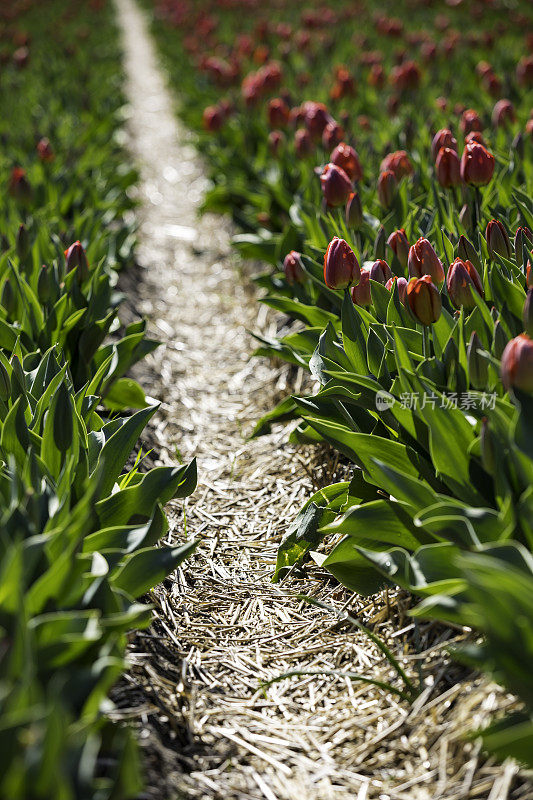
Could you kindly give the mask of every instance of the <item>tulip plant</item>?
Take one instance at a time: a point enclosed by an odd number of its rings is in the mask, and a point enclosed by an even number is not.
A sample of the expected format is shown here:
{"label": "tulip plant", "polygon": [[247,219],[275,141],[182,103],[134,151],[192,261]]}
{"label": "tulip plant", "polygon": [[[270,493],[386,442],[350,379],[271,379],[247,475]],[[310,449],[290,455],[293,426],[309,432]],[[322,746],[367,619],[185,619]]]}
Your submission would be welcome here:
{"label": "tulip plant", "polygon": [[116,313],[122,298],[115,288],[118,267],[131,263],[135,229],[127,216],[133,205],[127,194],[136,176],[127,164],[119,139],[121,118],[120,59],[111,3],[101,0],[80,4],[72,0],[8,0],[0,6],[0,96],[2,103],[0,169],[0,320],[0,797],[15,800],[40,799],[123,798],[138,796],[141,785],[137,751],[130,731],[111,724],[104,713],[111,707],[108,693],[123,671],[128,632],[151,623],[151,606],[140,600],[194,549],[194,542],[175,547],[156,547],[168,528],[163,508],[168,499],[189,495],[197,482],[195,464],[146,470],[138,439],[158,408],[125,373],[158,344],[146,336],[142,319],[123,328]]}
{"label": "tulip plant", "polygon": [[275,16],[253,1],[254,14],[243,14],[240,3],[182,0],[143,0],[154,11],[154,30],[182,98],[182,116],[197,134],[213,184],[204,208],[230,212],[242,231],[234,239],[241,254],[272,265],[256,282],[268,292],[262,301],[298,322],[289,334],[261,342],[256,354],[281,358],[310,372],[319,388],[306,396],[288,397],[258,422],[254,435],[262,435],[273,423],[294,418],[292,441],[324,441],[337,449],[351,466],[348,481],[327,487],[309,499],[279,547],[276,581],[320,546],[322,566],[353,591],[367,595],[390,585],[401,586],[422,599],[413,613],[470,626],[483,634],[479,645],[457,655],[492,673],[524,702],[524,712],[485,731],[486,748],[533,766],[533,526],[533,352],[531,299],[533,252],[533,47],[526,4],[479,0],[438,5],[426,1],[277,3]]}

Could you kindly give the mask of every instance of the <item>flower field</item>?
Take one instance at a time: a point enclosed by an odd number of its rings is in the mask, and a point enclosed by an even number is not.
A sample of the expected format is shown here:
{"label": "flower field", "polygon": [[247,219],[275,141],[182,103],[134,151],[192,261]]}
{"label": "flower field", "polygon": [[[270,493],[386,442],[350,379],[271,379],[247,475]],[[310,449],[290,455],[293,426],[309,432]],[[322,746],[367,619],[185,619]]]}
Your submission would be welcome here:
{"label": "flower field", "polygon": [[[247,443],[269,450],[272,431],[282,432],[285,459],[311,452],[321,471],[289,525],[268,521],[268,535],[276,537],[276,562],[269,565],[268,585],[297,599],[324,608],[315,591],[317,578],[351,600],[379,598],[386,618],[390,598],[410,598],[408,623],[461,633],[449,654],[463,671],[504,687],[505,709],[492,702],[490,725],[462,730],[463,740],[477,742],[476,756],[504,775],[485,792],[462,788],[464,797],[530,797],[533,760],[533,15],[527,0],[423,0],[260,3],[256,0],[139,0],[208,179],[201,210],[232,216],[234,253],[255,265],[254,285],[263,307],[254,307],[255,330],[255,356],[246,372],[275,369],[282,397],[256,414],[255,427],[231,443],[231,472],[224,486],[209,474],[209,425],[197,411],[208,385],[197,385],[182,401],[193,422],[176,421],[182,374],[164,366],[182,357],[186,376],[193,365],[213,357],[198,313],[197,352],[188,362],[179,318],[162,312],[165,293],[183,307],[191,300],[155,282],[149,323],[137,310],[138,252],[143,247],[142,206],[163,204],[161,192],[138,172],[131,150],[119,12],[126,6],[106,0],[6,0],[0,8],[0,245],[0,800],[163,797],[144,793],[136,727],[113,722],[112,690],[129,670],[135,630],[157,638],[172,598],[200,580],[187,570],[199,545],[210,544],[209,568],[230,595],[228,564],[217,566],[217,540],[229,535],[218,519],[233,512],[233,471]],[[432,685],[377,631],[349,613],[345,617],[387,666],[387,679],[344,663],[346,683],[371,685],[409,714]],[[166,428],[170,419],[197,444],[203,460],[200,540],[189,535],[187,506],[167,506],[196,492],[197,463]],[[169,227],[161,212],[161,231],[190,243],[190,263],[170,263],[167,269],[184,274],[207,247],[178,214]],[[222,408],[253,395],[232,375],[220,384]],[[339,670],[294,670],[253,682],[254,697],[280,681]],[[144,362],[164,364],[156,402]],[[154,328],[168,333],[162,362],[156,362]],[[171,185],[175,171],[161,156],[161,173]],[[278,797],[259,775],[259,797]],[[232,605],[222,628],[231,630],[239,615]],[[181,726],[160,701],[173,735]],[[192,645],[176,670],[196,663]],[[268,498],[246,505],[254,520]],[[155,591],[183,563],[183,576]],[[190,611],[178,614],[174,645]],[[228,340],[220,362],[232,362],[232,340]],[[171,697],[190,696],[181,678]],[[505,776],[519,773],[515,795]],[[209,280],[197,289],[209,303]],[[199,190],[179,184],[182,195]],[[151,454],[156,440],[166,452]]]}

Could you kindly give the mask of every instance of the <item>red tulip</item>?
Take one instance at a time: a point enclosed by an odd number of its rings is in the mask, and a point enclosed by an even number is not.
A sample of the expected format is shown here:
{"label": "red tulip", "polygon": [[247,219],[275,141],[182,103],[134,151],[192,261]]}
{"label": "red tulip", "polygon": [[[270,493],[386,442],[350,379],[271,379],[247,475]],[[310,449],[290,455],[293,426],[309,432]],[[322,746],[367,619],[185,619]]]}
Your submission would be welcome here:
{"label": "red tulip", "polygon": [[507,390],[512,388],[529,393],[533,393],[533,341],[525,332],[508,342],[502,355],[501,364],[501,375],[503,384]]}
{"label": "red tulip", "polygon": [[388,280],[392,277],[392,272],[386,261],[382,259],[377,259],[372,265],[369,270],[369,278],[385,285]]}
{"label": "red tulip", "polygon": [[203,113],[203,125],[205,129],[210,132],[218,132],[222,127],[224,120],[224,115],[221,109],[217,106],[207,106]]}
{"label": "red tulip", "polygon": [[511,257],[511,246],[507,232],[502,223],[493,219],[487,224],[486,233],[487,247],[491,258],[498,254],[508,259]]}
{"label": "red tulip", "polygon": [[429,275],[434,284],[439,287],[443,284],[445,277],[444,268],[434,249],[428,240],[424,238],[419,238],[415,244],[409,248],[408,261],[409,276],[419,278],[425,275]]}
{"label": "red tulip", "polygon": [[407,287],[408,283],[405,277],[401,277],[393,276],[387,281],[386,286],[387,290],[392,291],[396,283],[398,286],[399,298],[403,305],[407,305]]}
{"label": "red tulip", "polygon": [[305,275],[301,261],[301,254],[296,251],[292,250],[285,257],[283,264],[283,268],[286,280],[289,285],[293,285],[295,283],[301,283],[305,279]]}
{"label": "red tulip", "polygon": [[442,147],[438,153],[435,166],[437,179],[443,188],[447,188],[461,184],[460,161],[456,151],[448,147]]}
{"label": "red tulip", "polygon": [[271,128],[283,128],[288,124],[290,111],[288,106],[282,98],[274,98],[269,101],[267,108],[268,123]]}
{"label": "red tulip", "polygon": [[345,133],[343,128],[335,121],[331,121],[325,126],[322,136],[322,142],[323,146],[326,150],[330,150],[338,145],[344,137]]}
{"label": "red tulip", "polygon": [[325,105],[321,103],[311,101],[304,104],[305,118],[305,124],[308,131],[312,137],[317,140],[321,138],[325,128],[332,119]]}
{"label": "red tulip", "polygon": [[89,266],[84,248],[82,246],[80,241],[78,240],[67,249],[64,252],[66,263],[67,273],[76,268],[78,269],[78,277],[80,281],[85,280],[89,273]]}
{"label": "red tulip", "polygon": [[296,131],[294,139],[296,154],[298,158],[304,158],[310,155],[313,150],[313,143],[310,135],[306,129],[301,128]]}
{"label": "red tulip", "polygon": [[492,123],[494,127],[499,127],[516,121],[516,116],[513,104],[507,99],[502,99],[497,101],[493,109],[492,116]]}
{"label": "red tulip", "polygon": [[332,163],[328,163],[325,167],[320,177],[323,195],[328,205],[335,206],[345,203],[352,191],[352,185],[348,176],[344,170]]}
{"label": "red tulip", "polygon": [[470,310],[474,308],[476,304],[471,292],[475,290],[481,297],[485,296],[480,276],[471,262],[456,258],[449,268],[446,281],[448,293],[453,304],[457,308],[464,306],[466,310]]}
{"label": "red tulip", "polygon": [[377,189],[378,199],[381,205],[386,209],[390,208],[393,202],[397,187],[397,181],[394,174],[390,169],[380,173],[377,185]]}
{"label": "red tulip", "polygon": [[407,285],[406,293],[408,305],[416,319],[427,327],[439,319],[442,307],[441,298],[438,290],[432,282],[429,275],[425,275],[420,278],[412,278]]}
{"label": "red tulip", "polygon": [[464,141],[465,145],[476,142],[486,147],[486,143],[483,136],[481,132],[477,131],[472,131],[466,135]]}
{"label": "red tulip", "polygon": [[395,231],[388,237],[387,243],[393,251],[402,267],[406,269],[408,262],[408,258],[410,247],[404,230],[403,228]]}
{"label": "red tulip", "polygon": [[465,146],[461,160],[461,177],[465,183],[475,186],[482,186],[488,184],[492,178],[494,172],[495,164],[494,158],[490,152],[482,145],[474,142]]}
{"label": "red tulip", "polygon": [[483,131],[483,125],[477,112],[472,109],[466,109],[462,114],[460,124],[461,129],[464,134],[468,134],[472,131]]}
{"label": "red tulip", "polygon": [[41,161],[46,162],[50,162],[54,160],[54,153],[51,146],[48,138],[45,137],[41,138],[36,147],[38,155]]}
{"label": "red tulip", "polygon": [[369,270],[362,268],[359,283],[351,288],[351,296],[355,305],[362,306],[368,306],[372,303],[370,282],[369,281],[370,277]]}
{"label": "red tulip", "polygon": [[270,132],[268,138],[269,149],[274,157],[278,153],[281,146],[285,140],[285,135],[280,131],[276,130]]}
{"label": "red tulip", "polygon": [[411,175],[414,171],[413,167],[408,155],[405,150],[401,150],[388,154],[382,161],[380,167],[380,172],[392,171],[398,181],[403,177]]}
{"label": "red tulip", "polygon": [[8,186],[9,194],[18,202],[25,204],[31,200],[32,194],[31,186],[26,176],[26,171],[20,167],[14,167],[12,170]]}
{"label": "red tulip", "polygon": [[363,179],[362,170],[358,154],[354,148],[344,142],[340,142],[332,152],[330,158],[330,162],[342,168],[352,181],[359,181]]}
{"label": "red tulip", "polygon": [[357,228],[361,226],[363,219],[363,211],[360,197],[357,192],[352,192],[349,196],[346,205],[345,216],[348,227]]}
{"label": "red tulip", "polygon": [[433,138],[431,147],[432,157],[435,161],[441,148],[448,148],[454,151],[457,151],[457,141],[449,129],[444,128],[438,131]]}
{"label": "red tulip", "polygon": [[358,284],[361,275],[358,261],[353,251],[345,240],[335,237],[329,243],[324,259],[324,280],[328,288],[333,289],[344,289],[353,284]]}

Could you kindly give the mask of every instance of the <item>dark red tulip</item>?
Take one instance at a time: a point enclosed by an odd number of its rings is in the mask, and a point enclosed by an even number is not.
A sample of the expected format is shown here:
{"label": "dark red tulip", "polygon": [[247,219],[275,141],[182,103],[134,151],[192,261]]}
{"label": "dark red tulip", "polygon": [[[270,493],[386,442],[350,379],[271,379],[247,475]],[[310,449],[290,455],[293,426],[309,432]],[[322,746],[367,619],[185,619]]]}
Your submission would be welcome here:
{"label": "dark red tulip", "polygon": [[32,194],[32,190],[24,169],[20,167],[14,167],[12,170],[8,186],[9,194],[18,202],[25,204],[31,201]]}
{"label": "dark red tulip", "polygon": [[368,306],[372,303],[370,282],[369,281],[370,277],[369,270],[362,268],[359,283],[351,288],[351,296],[355,305],[362,306]]}
{"label": "dark red tulip", "polygon": [[343,169],[329,162],[325,167],[320,177],[323,196],[327,204],[331,206],[337,206],[345,203],[352,191],[352,185],[350,179]]}
{"label": "dark red tulip", "polygon": [[41,161],[45,162],[49,162],[53,161],[55,156],[48,138],[42,137],[38,143],[36,149],[39,157]]}
{"label": "dark red tulip", "polygon": [[462,113],[460,125],[463,134],[467,134],[473,131],[483,131],[483,124],[477,112],[473,109],[467,109]]}
{"label": "dark red tulip", "polygon": [[322,142],[323,146],[326,150],[330,150],[338,145],[344,137],[345,133],[343,128],[335,120],[329,122],[324,129],[322,136]]}
{"label": "dark red tulip", "polygon": [[64,251],[66,262],[67,273],[76,268],[78,269],[77,275],[80,281],[85,280],[89,273],[89,266],[84,248],[82,246],[79,240],[72,244],[69,248]]}
{"label": "dark red tulip", "polygon": [[301,129],[296,130],[294,140],[296,154],[298,158],[304,158],[310,155],[313,150],[313,143],[310,135],[306,129],[301,128]]}
{"label": "dark red tulip", "polygon": [[462,184],[461,183],[460,161],[456,151],[448,147],[442,147],[439,151],[437,155],[435,168],[438,181],[443,188],[448,188]]}
{"label": "dark red tulip", "polygon": [[486,233],[487,246],[491,259],[497,254],[509,259],[511,256],[511,246],[507,232],[502,223],[493,219],[487,224]]}
{"label": "dark red tulip", "polygon": [[507,99],[502,99],[497,101],[493,109],[492,116],[492,123],[494,127],[500,127],[516,121],[516,116],[513,104]]}
{"label": "dark red tulip", "polygon": [[310,101],[304,104],[305,118],[305,125],[312,138],[316,140],[321,138],[325,128],[332,119],[325,105],[317,102]]}
{"label": "dark red tulip", "polygon": [[290,111],[286,102],[280,98],[274,98],[269,101],[267,108],[268,123],[271,128],[283,128],[288,124]]}
{"label": "dark red tulip", "polygon": [[392,272],[386,261],[382,259],[377,259],[372,265],[369,270],[369,275],[370,279],[376,281],[385,285],[392,276]]}
{"label": "dark red tulip", "polygon": [[472,131],[465,136],[464,141],[465,145],[476,142],[486,147],[486,143],[483,136],[481,132],[477,131]]}
{"label": "dark red tulip", "polygon": [[464,306],[466,310],[470,310],[474,308],[476,304],[470,291],[475,290],[482,298],[484,295],[483,286],[479,274],[471,262],[456,258],[449,268],[446,281],[448,293],[453,304],[457,308]]}
{"label": "dark red tulip", "polygon": [[408,261],[409,276],[419,278],[425,275],[429,275],[434,284],[440,287],[443,283],[445,279],[445,275],[443,266],[434,249],[428,240],[424,238],[419,238],[415,244],[409,248]]}
{"label": "dark red tulip", "polygon": [[360,279],[360,267],[355,254],[346,241],[335,236],[329,243],[324,259],[324,280],[328,288],[333,289],[344,289],[353,284],[357,285]]}
{"label": "dark red tulip", "polygon": [[390,169],[380,173],[377,185],[377,189],[378,199],[383,208],[387,209],[391,207],[394,199],[397,187],[397,181],[394,173]]}
{"label": "dark red tulip", "polygon": [[437,321],[440,317],[442,306],[440,294],[435,285],[433,284],[429,275],[425,275],[420,278],[412,278],[407,285],[406,293],[408,305],[416,319],[424,325],[428,326]]}
{"label": "dark red tulip", "polygon": [[361,200],[359,194],[356,192],[352,192],[349,196],[346,205],[345,216],[348,227],[357,228],[361,226],[363,219],[363,212]]}
{"label": "dark red tulip", "polygon": [[533,341],[525,332],[509,341],[502,355],[501,364],[501,376],[503,384],[507,390],[513,388],[528,393],[533,393]]}
{"label": "dark red tulip", "polygon": [[222,110],[217,106],[207,106],[203,113],[203,125],[205,129],[210,132],[218,132],[221,128],[224,122],[224,115]]}
{"label": "dark red tulip", "polygon": [[301,255],[298,251],[291,250],[285,257],[283,264],[283,268],[286,279],[289,284],[300,283],[305,279],[305,274],[302,266]]}
{"label": "dark red tulip", "polygon": [[444,128],[438,131],[433,138],[431,147],[432,157],[435,161],[441,148],[448,148],[454,151],[457,151],[457,141],[449,129]]}
{"label": "dark red tulip", "polygon": [[276,156],[285,140],[285,135],[280,131],[276,130],[270,132],[268,138],[269,149],[272,155]]}
{"label": "dark red tulip", "polygon": [[407,287],[408,283],[406,279],[407,278],[394,276],[387,281],[386,286],[387,290],[392,291],[396,283],[398,287],[399,297],[403,305],[407,305]]}
{"label": "dark red tulip", "polygon": [[465,146],[461,160],[461,176],[463,181],[468,184],[475,186],[482,186],[488,184],[492,178],[495,167],[494,156],[482,145],[474,142]]}
{"label": "dark red tulip", "polygon": [[387,241],[388,246],[392,249],[402,267],[406,269],[408,262],[408,258],[410,246],[403,228],[394,231],[388,238]]}
{"label": "dark red tulip", "polygon": [[362,180],[362,170],[358,154],[354,148],[344,142],[340,142],[332,152],[330,158],[330,162],[342,168],[353,182]]}
{"label": "dark red tulip", "polygon": [[382,161],[380,167],[380,172],[392,171],[398,181],[403,177],[413,174],[414,170],[408,155],[405,150],[401,150],[388,154]]}

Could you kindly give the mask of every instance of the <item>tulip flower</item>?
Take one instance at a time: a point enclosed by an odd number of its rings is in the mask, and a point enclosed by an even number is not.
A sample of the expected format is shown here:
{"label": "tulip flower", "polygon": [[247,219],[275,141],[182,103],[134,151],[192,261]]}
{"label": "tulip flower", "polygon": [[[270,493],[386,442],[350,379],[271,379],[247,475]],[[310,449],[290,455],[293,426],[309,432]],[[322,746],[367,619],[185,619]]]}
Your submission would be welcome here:
{"label": "tulip flower", "polygon": [[324,259],[324,280],[328,288],[333,289],[346,289],[352,284],[358,285],[360,278],[360,267],[355,254],[346,241],[335,236],[329,243]]}
{"label": "tulip flower", "polygon": [[380,167],[380,172],[392,171],[398,181],[404,177],[413,174],[414,170],[408,155],[405,150],[401,150],[388,154],[382,161]]}
{"label": "tulip flower", "polygon": [[522,256],[525,244],[527,249],[531,249],[533,246],[533,234],[528,226],[520,226],[515,233],[514,244],[514,249],[517,260],[520,259],[519,263],[522,264]]}
{"label": "tulip flower", "polygon": [[407,285],[406,294],[409,307],[415,318],[425,326],[429,326],[439,319],[441,312],[442,306],[440,294],[436,286],[433,284],[429,275],[425,275],[420,278],[412,278]]}
{"label": "tulip flower", "polygon": [[444,188],[448,188],[462,184],[461,183],[460,161],[456,151],[448,147],[442,147],[437,154],[435,169],[437,178],[440,184]]}
{"label": "tulip flower", "polygon": [[492,123],[494,127],[500,127],[516,121],[516,116],[513,104],[507,99],[502,99],[497,101],[493,109],[492,116]]}
{"label": "tulip flower", "polygon": [[486,147],[486,143],[483,136],[481,132],[477,131],[472,131],[466,135],[464,141],[465,145],[472,143],[478,143]]}
{"label": "tulip flower", "polygon": [[473,142],[465,146],[461,160],[461,178],[466,183],[478,187],[488,184],[492,178],[494,172],[495,164],[494,158],[484,146],[478,143]]}
{"label": "tulip flower", "polygon": [[212,133],[217,132],[221,129],[224,121],[224,115],[221,109],[217,106],[207,106],[203,113],[203,123],[204,129]]}
{"label": "tulip flower", "polygon": [[483,131],[483,125],[477,112],[472,109],[466,109],[462,114],[460,124],[461,130],[465,135],[473,131]]}
{"label": "tulip flower", "polygon": [[345,134],[344,129],[335,120],[329,122],[324,129],[322,136],[322,142],[323,146],[326,150],[330,150],[340,144]]}
{"label": "tulip flower", "polygon": [[286,102],[281,98],[274,98],[269,101],[267,108],[268,123],[271,128],[280,128],[284,127],[288,124],[290,111]]}
{"label": "tulip flower", "polygon": [[478,254],[473,245],[465,236],[461,234],[458,241],[457,254],[462,261],[470,261],[477,268],[481,268],[481,262]]}
{"label": "tulip flower", "polygon": [[347,226],[350,227],[357,228],[361,226],[363,219],[363,211],[360,197],[358,192],[352,192],[349,196],[346,204],[345,217]]}
{"label": "tulip flower", "polygon": [[407,268],[410,246],[403,228],[395,231],[388,237],[387,244],[393,251],[402,267]]}
{"label": "tulip flower", "polygon": [[457,151],[457,141],[449,129],[444,128],[438,131],[433,138],[431,147],[432,157],[435,161],[441,148],[448,148],[454,151]]}
{"label": "tulip flower", "polygon": [[408,283],[405,277],[401,277],[393,276],[387,281],[386,286],[387,290],[392,292],[395,284],[398,286],[399,297],[402,304],[407,306],[407,287]]}
{"label": "tulip flower", "polygon": [[306,129],[301,128],[301,129],[296,130],[294,140],[296,154],[298,158],[304,158],[310,155],[313,150],[313,143],[310,135]]}
{"label": "tulip flower", "polygon": [[385,260],[381,259],[377,259],[372,265],[369,270],[369,275],[370,279],[376,281],[385,285],[389,279],[393,277],[391,269]]}
{"label": "tulip flower", "polygon": [[295,283],[301,283],[305,278],[305,274],[302,266],[301,255],[299,252],[292,250],[284,257],[283,268],[286,280],[289,285],[293,285]]}
{"label": "tulip flower", "polygon": [[26,176],[26,171],[20,167],[14,167],[11,173],[8,187],[9,193],[16,201],[25,204],[30,202],[32,195],[32,188]]}
{"label": "tulip flower", "polygon": [[409,276],[419,278],[425,275],[429,275],[434,283],[439,287],[442,285],[445,279],[445,274],[443,266],[434,249],[428,240],[424,238],[419,238],[417,242],[409,248],[408,261]]}
{"label": "tulip flower", "polygon": [[39,157],[41,161],[46,162],[50,162],[54,160],[55,156],[48,138],[42,137],[38,143],[36,149]]}
{"label": "tulip flower", "polygon": [[337,206],[345,203],[352,191],[352,185],[348,176],[344,170],[332,163],[328,163],[325,167],[320,177],[322,192],[326,203],[330,206]]}
{"label": "tulip flower", "polygon": [[359,283],[351,288],[351,296],[355,305],[362,306],[368,306],[372,303],[370,282],[370,273],[368,269],[362,269]]}
{"label": "tulip flower", "polygon": [[474,290],[482,297],[484,296],[483,287],[479,274],[471,262],[457,258],[452,264],[448,271],[446,282],[448,293],[453,304],[457,308],[463,307],[467,310],[471,310],[476,304],[471,291]]}
{"label": "tulip flower", "polygon": [[508,235],[506,230],[502,223],[493,219],[487,224],[486,233],[487,247],[491,258],[494,259],[495,255],[498,254],[508,259],[511,257],[511,247]]}
{"label": "tulip flower", "polygon": [[324,130],[328,123],[332,121],[332,118],[324,104],[311,101],[306,103],[305,104],[305,116],[304,120],[307,129],[313,139],[318,140],[322,137]]}
{"label": "tulip flower", "polygon": [[501,364],[501,376],[504,386],[507,390],[514,389],[529,393],[533,393],[533,341],[527,333],[523,333],[509,341],[502,355]]}
{"label": "tulip flower", "polygon": [[482,349],[482,345],[477,333],[473,330],[467,349],[467,355],[468,375],[471,385],[478,389],[486,389],[488,380],[488,362],[478,353],[478,349]]}
{"label": "tulip flower", "polygon": [[276,130],[270,132],[268,137],[268,141],[269,149],[272,155],[276,156],[278,153],[281,146],[285,140],[285,135],[280,131]]}
{"label": "tulip flower", "polygon": [[380,173],[377,185],[377,193],[380,204],[386,209],[390,208],[394,199],[397,187],[397,181],[395,176],[391,169]]}
{"label": "tulip flower", "polygon": [[363,179],[362,170],[358,155],[354,148],[344,142],[340,142],[332,152],[330,158],[330,162],[343,169],[348,176],[353,181],[359,181]]}
{"label": "tulip flower", "polygon": [[67,272],[77,268],[78,279],[81,281],[85,280],[89,273],[89,266],[84,248],[82,246],[80,241],[78,240],[64,251]]}

